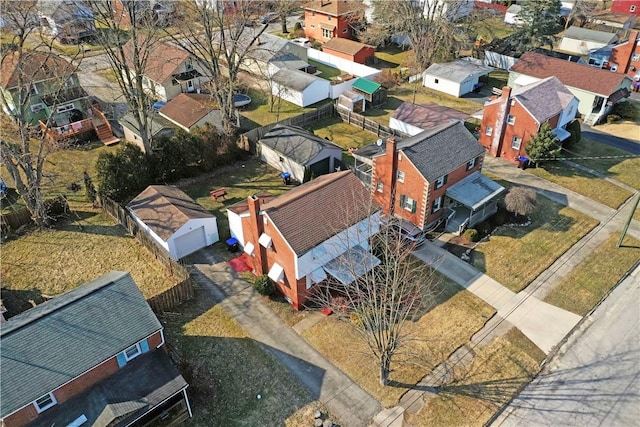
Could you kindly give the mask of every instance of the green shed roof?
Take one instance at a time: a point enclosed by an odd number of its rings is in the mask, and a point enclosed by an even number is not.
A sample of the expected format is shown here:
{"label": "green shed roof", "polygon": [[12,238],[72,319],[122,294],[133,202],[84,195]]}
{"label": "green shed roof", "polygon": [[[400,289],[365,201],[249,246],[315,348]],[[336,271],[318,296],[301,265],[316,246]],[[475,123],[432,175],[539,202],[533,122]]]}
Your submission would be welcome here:
{"label": "green shed roof", "polygon": [[368,94],[372,94],[378,90],[382,85],[367,79],[361,78],[357,78],[352,87],[360,91]]}

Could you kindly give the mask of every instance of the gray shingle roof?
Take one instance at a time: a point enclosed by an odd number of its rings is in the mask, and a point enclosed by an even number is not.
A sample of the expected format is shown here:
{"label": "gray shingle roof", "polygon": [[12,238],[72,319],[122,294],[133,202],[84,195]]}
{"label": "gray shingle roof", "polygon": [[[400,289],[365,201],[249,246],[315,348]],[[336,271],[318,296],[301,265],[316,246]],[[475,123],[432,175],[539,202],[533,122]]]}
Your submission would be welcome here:
{"label": "gray shingle roof", "polygon": [[475,74],[487,74],[493,70],[492,68],[481,64],[466,60],[459,59],[451,62],[438,64],[433,64],[426,70],[426,74],[441,78],[449,81],[460,82]]}
{"label": "gray shingle roof", "polygon": [[613,33],[606,32],[573,26],[572,26],[564,33],[563,38],[567,38],[585,41],[589,41],[607,44],[614,42],[618,39],[617,35]]}
{"label": "gray shingle roof", "polygon": [[539,123],[542,123],[558,114],[567,107],[575,97],[556,77],[550,77],[539,81],[513,90],[511,96],[519,101],[533,116]]}
{"label": "gray shingle roof", "polygon": [[297,70],[278,70],[272,77],[272,81],[286,88],[301,92],[315,82],[324,80],[322,78]]}
{"label": "gray shingle roof", "polygon": [[396,150],[401,151],[407,156],[428,182],[432,182],[438,178],[447,174],[477,157],[484,154],[485,150],[461,122],[443,124],[396,143]]}
{"label": "gray shingle roof", "polygon": [[314,159],[320,152],[326,149],[334,149],[341,152],[342,148],[327,140],[319,137],[301,128],[295,126],[281,125],[277,125],[261,138],[259,142],[289,158],[301,165],[306,166],[310,160]]}
{"label": "gray shingle roof", "polygon": [[0,371],[2,380],[0,384],[1,418],[12,413],[87,371],[141,340],[163,328],[130,275],[124,272],[112,272],[10,319],[0,327]]}

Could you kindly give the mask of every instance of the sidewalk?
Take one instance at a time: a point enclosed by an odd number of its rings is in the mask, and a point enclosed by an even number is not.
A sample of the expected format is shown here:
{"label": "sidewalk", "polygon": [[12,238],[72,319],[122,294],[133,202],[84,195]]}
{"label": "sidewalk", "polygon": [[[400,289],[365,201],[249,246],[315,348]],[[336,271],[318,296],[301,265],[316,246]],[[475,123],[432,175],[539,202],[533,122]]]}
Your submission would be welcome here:
{"label": "sidewalk", "polygon": [[299,336],[295,331],[284,324],[245,281],[239,279],[228,265],[224,262],[213,264],[204,251],[194,254],[195,261],[192,276],[206,291],[210,292],[230,316],[234,318],[254,339],[262,344],[303,384],[309,389],[313,396],[327,406],[331,414],[337,418],[344,426],[363,427],[369,425],[372,419],[381,409],[380,403],[368,393],[362,389]]}

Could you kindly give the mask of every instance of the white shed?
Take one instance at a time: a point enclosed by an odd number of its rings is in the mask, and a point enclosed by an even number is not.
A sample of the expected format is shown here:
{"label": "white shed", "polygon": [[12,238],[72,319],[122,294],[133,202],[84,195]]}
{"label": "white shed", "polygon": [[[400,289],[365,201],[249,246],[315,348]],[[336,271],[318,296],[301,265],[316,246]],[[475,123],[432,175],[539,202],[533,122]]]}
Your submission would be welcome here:
{"label": "white shed", "polygon": [[301,107],[305,107],[329,98],[331,91],[331,87],[329,81],[298,70],[279,70],[271,77],[272,81],[272,94]]}
{"label": "white shed", "polygon": [[130,202],[127,207],[138,224],[158,245],[166,250],[173,259],[177,260],[198,250],[219,241],[219,236],[216,217],[197,203],[181,190],[173,186],[151,185]]}
{"label": "white shed", "polygon": [[309,173],[314,176],[318,176],[336,171],[336,167],[341,166],[342,148],[299,127],[284,125],[278,125],[273,128],[259,140],[261,160],[283,172],[289,172],[296,181],[305,182],[305,170],[309,169]]}
{"label": "white shed", "polygon": [[505,12],[504,22],[509,25],[521,25],[525,22],[518,16],[521,11],[522,7],[516,4],[512,4]]}
{"label": "white shed", "polygon": [[468,93],[472,92],[478,83],[481,76],[488,74],[492,71],[492,68],[471,60],[459,59],[451,62],[438,64],[432,64],[424,73],[423,82],[423,86],[458,97]]}
{"label": "white shed", "polygon": [[617,34],[573,26],[572,25],[564,34],[559,46],[559,49],[563,51],[575,53],[582,55],[586,55],[608,45],[616,43],[619,39]]}

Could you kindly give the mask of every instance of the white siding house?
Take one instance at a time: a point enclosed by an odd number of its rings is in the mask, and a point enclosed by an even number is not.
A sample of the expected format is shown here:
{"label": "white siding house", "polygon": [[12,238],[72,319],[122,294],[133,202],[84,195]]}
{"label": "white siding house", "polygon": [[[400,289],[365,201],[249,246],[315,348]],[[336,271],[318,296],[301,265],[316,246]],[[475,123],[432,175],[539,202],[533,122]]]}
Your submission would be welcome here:
{"label": "white siding house", "polygon": [[423,86],[458,97],[468,93],[472,92],[478,83],[480,77],[491,72],[493,68],[472,61],[460,59],[452,62],[440,64],[433,64],[425,71],[423,79]]}

